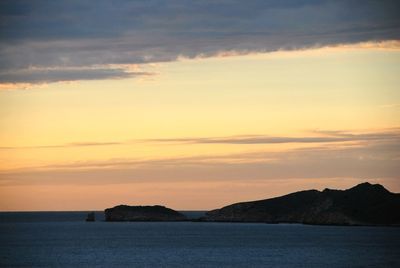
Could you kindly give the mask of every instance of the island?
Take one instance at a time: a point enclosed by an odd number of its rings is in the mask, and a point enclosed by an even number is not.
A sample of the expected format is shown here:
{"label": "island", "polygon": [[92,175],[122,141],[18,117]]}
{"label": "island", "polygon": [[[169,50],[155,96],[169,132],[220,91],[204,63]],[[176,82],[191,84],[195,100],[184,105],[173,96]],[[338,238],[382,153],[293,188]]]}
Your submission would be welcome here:
{"label": "island", "polygon": [[187,220],[186,216],[172,209],[162,206],[158,205],[152,206],[137,206],[119,205],[112,208],[105,209],[105,220],[108,221],[182,221]]}
{"label": "island", "polygon": [[322,191],[314,190],[309,190],[292,193],[284,196],[263,200],[237,203],[207,212],[201,220],[211,222],[252,222],[275,223],[295,223],[325,225],[395,225],[400,226],[400,194],[391,193],[382,186],[378,184],[363,183],[346,190],[336,190],[326,189]]}

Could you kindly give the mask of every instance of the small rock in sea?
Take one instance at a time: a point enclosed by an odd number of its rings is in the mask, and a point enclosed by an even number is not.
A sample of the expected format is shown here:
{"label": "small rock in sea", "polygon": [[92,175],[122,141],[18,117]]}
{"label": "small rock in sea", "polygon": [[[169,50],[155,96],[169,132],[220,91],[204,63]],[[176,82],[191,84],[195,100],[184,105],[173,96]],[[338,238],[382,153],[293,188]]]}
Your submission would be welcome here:
{"label": "small rock in sea", "polygon": [[95,213],[93,212],[89,212],[91,213],[88,213],[86,220],[88,222],[94,222],[95,220]]}

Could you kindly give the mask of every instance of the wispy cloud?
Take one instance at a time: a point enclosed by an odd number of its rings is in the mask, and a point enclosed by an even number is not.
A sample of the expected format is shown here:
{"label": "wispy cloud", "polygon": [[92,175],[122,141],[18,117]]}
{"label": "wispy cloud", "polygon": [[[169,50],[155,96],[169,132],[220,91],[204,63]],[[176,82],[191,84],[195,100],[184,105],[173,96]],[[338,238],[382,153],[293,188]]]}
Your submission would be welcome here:
{"label": "wispy cloud", "polygon": [[0,72],[0,81],[5,84],[12,83],[32,83],[36,84],[45,83],[65,81],[87,80],[108,79],[106,78],[116,79],[127,78],[139,76],[147,76],[152,75],[152,73],[144,72],[130,72],[123,69],[105,68],[59,68],[55,69],[41,68],[30,68],[18,70]]}
{"label": "wispy cloud", "polygon": [[340,131],[334,130],[328,131],[320,130],[312,131],[310,136],[295,137],[279,136],[257,135],[244,135],[221,137],[178,138],[143,139],[134,140],[93,142],[75,142],[63,144],[28,146],[6,146],[0,147],[0,150],[25,149],[49,149],[81,147],[98,146],[104,146],[127,145],[142,143],[181,144],[179,143],[190,144],[235,144],[239,145],[254,144],[274,144],[297,143],[305,144],[326,143],[355,142],[380,141],[396,141],[400,142],[400,128],[393,128],[377,132],[369,132],[357,133],[346,131]]}
{"label": "wispy cloud", "polygon": [[[114,64],[138,64],[171,61],[181,57],[191,58],[258,52],[299,49],[329,45],[348,44],[371,41],[369,44],[385,40],[400,40],[400,31],[399,2],[391,0],[371,1],[300,1],[296,0],[282,1],[253,1],[244,3],[243,1],[131,1],[82,1],[34,1],[6,0],[0,2],[0,32],[2,41],[0,45],[0,83],[7,83],[29,82],[34,83],[72,80],[128,77],[137,75],[110,67],[110,70],[91,70],[93,66],[110,66]],[[79,74],[67,68],[87,68]],[[44,68],[58,68],[57,71],[45,72]],[[40,69],[34,71],[32,66]]]}
{"label": "wispy cloud", "polygon": [[191,181],[234,181],[259,180],[307,178],[349,178],[372,179],[387,178],[400,179],[400,144],[397,139],[388,141],[370,142],[356,145],[338,146],[322,145],[298,149],[292,149],[280,152],[262,151],[222,155],[201,155],[189,157],[164,158],[160,159],[112,159],[101,161],[71,162],[60,165],[51,165],[4,171],[0,172],[0,185],[33,184],[37,183],[46,184],[114,184],[123,183]]}
{"label": "wispy cloud", "polygon": [[380,132],[357,134],[341,131],[314,131],[318,134],[323,134],[323,136],[295,137],[288,137],[272,136],[258,135],[240,136],[222,137],[190,138],[162,139],[155,139],[149,140],[154,142],[171,143],[194,143],[203,144],[211,143],[220,144],[269,144],[292,143],[329,143],[355,141],[355,142],[385,140],[400,140],[400,132],[397,128],[393,130],[385,132]]}
{"label": "wispy cloud", "polygon": [[385,109],[396,109],[400,108],[400,104],[398,104],[394,103],[396,104],[389,104],[381,105],[378,107]]}
{"label": "wispy cloud", "polygon": [[55,145],[47,145],[27,146],[4,146],[0,147],[0,150],[4,150],[23,149],[55,149],[64,148],[85,147],[100,146],[121,145],[126,144],[126,142],[74,142],[72,143],[61,144]]}

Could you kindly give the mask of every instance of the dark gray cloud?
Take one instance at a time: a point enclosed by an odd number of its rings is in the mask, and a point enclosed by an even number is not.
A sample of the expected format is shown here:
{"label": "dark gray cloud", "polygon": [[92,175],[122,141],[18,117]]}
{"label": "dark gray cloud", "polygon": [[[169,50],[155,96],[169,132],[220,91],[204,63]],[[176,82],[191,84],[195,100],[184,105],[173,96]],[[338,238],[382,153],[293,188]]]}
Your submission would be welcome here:
{"label": "dark gray cloud", "polygon": [[151,75],[151,73],[143,72],[128,72],[122,69],[104,68],[67,69],[50,69],[46,70],[40,69],[30,69],[16,70],[8,72],[4,72],[0,73],[0,81],[3,83],[46,83],[62,81],[89,80],[93,80],[111,78],[116,79],[147,75]]}
{"label": "dark gray cloud", "polygon": [[14,72],[30,71],[32,66],[40,68],[60,68],[57,72],[47,73],[46,81],[61,81],[66,76],[72,79],[95,79],[125,76],[119,70],[100,71],[80,76],[69,75],[62,72],[63,68],[80,67],[89,68],[93,66],[113,64],[132,64],[169,61],[174,60],[179,56],[191,57],[202,56],[211,56],[220,52],[233,50],[244,53],[255,51],[274,51],[280,49],[292,49],[331,44],[400,39],[400,2],[393,0],[369,1],[354,0],[350,1],[305,1],[300,0],[252,1],[165,1],[158,0],[148,1],[58,1],[44,0],[40,1],[6,0],[0,2],[0,73],[0,82],[10,82],[29,81],[33,83],[45,80],[35,77],[46,76],[38,71],[23,78],[9,75]]}

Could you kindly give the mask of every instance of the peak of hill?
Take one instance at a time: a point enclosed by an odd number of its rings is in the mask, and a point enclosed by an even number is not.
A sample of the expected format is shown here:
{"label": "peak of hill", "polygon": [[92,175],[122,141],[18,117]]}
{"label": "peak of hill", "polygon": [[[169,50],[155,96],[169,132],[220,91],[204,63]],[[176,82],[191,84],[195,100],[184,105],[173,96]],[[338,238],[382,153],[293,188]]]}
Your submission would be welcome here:
{"label": "peak of hill", "polygon": [[336,190],[326,189],[322,191],[312,190],[302,191],[293,193],[279,197],[269,199],[247,202],[237,203],[218,209],[207,212],[204,221],[248,222],[287,223],[324,224],[351,225],[396,225],[400,224],[400,194],[395,194],[390,192],[381,185],[365,182],[346,190]]}

